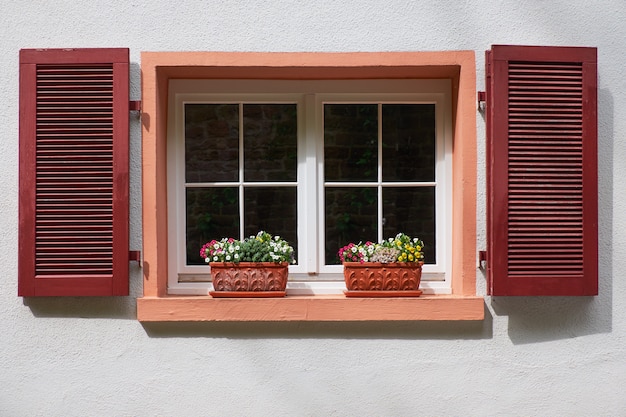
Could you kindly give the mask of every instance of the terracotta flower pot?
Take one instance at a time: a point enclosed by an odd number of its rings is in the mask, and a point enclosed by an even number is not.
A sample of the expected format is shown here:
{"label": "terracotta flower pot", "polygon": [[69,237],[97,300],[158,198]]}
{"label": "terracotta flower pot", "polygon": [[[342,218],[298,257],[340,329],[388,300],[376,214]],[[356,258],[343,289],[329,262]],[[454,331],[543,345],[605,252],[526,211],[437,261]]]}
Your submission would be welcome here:
{"label": "terracotta flower pot", "polygon": [[422,292],[419,288],[422,270],[422,263],[389,263],[385,264],[376,262],[367,262],[363,263],[355,262],[344,262],[344,277],[347,290],[345,292],[346,296],[377,296],[381,297],[398,296],[419,296]]}
{"label": "terracotta flower pot", "polygon": [[211,274],[214,290],[209,292],[212,297],[278,297],[285,296],[285,292],[288,276],[288,262],[279,263],[265,262],[260,263],[250,262],[230,263],[213,262],[209,263],[211,268]]}

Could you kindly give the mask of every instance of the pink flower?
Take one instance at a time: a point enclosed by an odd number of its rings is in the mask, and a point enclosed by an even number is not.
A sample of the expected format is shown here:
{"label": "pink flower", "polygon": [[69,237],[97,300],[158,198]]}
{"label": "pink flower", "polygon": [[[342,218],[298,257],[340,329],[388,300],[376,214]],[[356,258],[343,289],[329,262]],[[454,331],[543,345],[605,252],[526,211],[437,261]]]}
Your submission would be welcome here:
{"label": "pink flower", "polygon": [[205,243],[202,247],[200,251],[200,255],[201,257],[206,259],[208,255],[212,255],[214,251],[213,247],[215,243],[217,243],[216,239],[211,241],[212,242]]}

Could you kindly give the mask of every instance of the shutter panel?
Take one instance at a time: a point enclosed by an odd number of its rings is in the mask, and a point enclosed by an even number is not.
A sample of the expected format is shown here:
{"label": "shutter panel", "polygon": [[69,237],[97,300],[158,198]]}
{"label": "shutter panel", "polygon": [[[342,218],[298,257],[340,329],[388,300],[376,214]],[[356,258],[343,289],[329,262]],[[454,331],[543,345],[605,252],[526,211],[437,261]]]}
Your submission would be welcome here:
{"label": "shutter panel", "polygon": [[112,49],[20,50],[20,171],[18,291],[19,296],[93,296],[128,295],[128,272],[129,264],[128,237],[129,77],[129,49]]}
{"label": "shutter panel", "polygon": [[486,54],[487,188],[487,262],[488,291],[492,295],[598,295],[597,159],[597,48],[501,46],[494,46]]}

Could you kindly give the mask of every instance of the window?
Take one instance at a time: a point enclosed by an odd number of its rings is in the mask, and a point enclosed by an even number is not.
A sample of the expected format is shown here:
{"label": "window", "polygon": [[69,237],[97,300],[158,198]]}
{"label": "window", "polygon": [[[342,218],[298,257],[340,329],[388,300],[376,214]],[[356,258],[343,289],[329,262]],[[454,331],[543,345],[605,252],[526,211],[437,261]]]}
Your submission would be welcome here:
{"label": "window", "polygon": [[451,201],[451,103],[450,80],[273,81],[170,80],[168,151],[168,191],[169,247],[175,261],[169,264],[168,292],[172,294],[206,294],[209,287],[209,268],[199,256],[199,248],[209,240],[229,236],[242,238],[263,229],[291,241],[296,251],[296,264],[290,266],[289,294],[340,293],[343,288],[342,268],[336,256],[337,249],[351,241],[380,240],[404,232],[427,241],[422,288],[431,293],[450,293],[450,273],[451,211],[446,203]]}
{"label": "window", "polygon": [[[143,288],[144,296],[137,299],[137,314],[140,321],[346,321],[425,320],[481,320],[484,316],[484,299],[476,294],[476,102],[475,57],[473,51],[451,51],[447,52],[357,53],[295,53],[143,52],[141,57],[142,77],[142,132]],[[446,206],[452,216],[448,257],[451,267],[447,271],[451,294],[423,295],[417,299],[362,299],[348,298],[343,295],[296,295],[272,299],[213,299],[204,293],[193,296],[168,293],[168,279],[172,264],[178,261],[171,234],[172,225],[168,218],[168,206],[170,142],[172,123],[170,82],[177,80],[195,83],[196,88],[186,93],[236,94],[234,89],[208,91],[198,90],[198,81],[222,80],[242,86],[264,80],[263,84],[279,81],[292,81],[304,84],[310,81],[339,81],[390,80],[400,83],[423,82],[433,79],[443,80],[450,85],[450,135],[452,139],[450,200]],[[306,109],[315,108],[315,96],[304,95]],[[305,165],[314,172],[305,178],[316,178],[320,167]],[[291,94],[274,87],[264,93]],[[297,247],[302,254],[304,242],[300,237]],[[247,95],[234,101],[245,103],[251,97]],[[377,94],[390,93],[386,90],[370,92]],[[363,98],[368,103],[383,101]],[[333,92],[317,90],[316,95]],[[306,131],[316,124],[306,124]],[[345,103],[346,97],[336,100]],[[299,267],[304,261],[300,255]],[[302,282],[292,282],[296,287]],[[414,92],[404,89],[401,93]]]}

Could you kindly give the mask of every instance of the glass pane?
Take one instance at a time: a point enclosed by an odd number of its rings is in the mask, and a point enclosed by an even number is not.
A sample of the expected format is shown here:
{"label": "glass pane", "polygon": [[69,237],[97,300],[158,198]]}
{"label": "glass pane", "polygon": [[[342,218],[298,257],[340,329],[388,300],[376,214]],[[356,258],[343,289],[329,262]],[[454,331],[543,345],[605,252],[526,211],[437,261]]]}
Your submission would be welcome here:
{"label": "glass pane", "polygon": [[378,157],[378,116],[377,105],[367,104],[324,104],[324,165],[325,181],[377,181]]}
{"label": "glass pane", "polygon": [[239,151],[239,135],[238,104],[185,104],[185,174],[186,182],[201,182],[238,181]]}
{"label": "glass pane", "polygon": [[435,181],[435,104],[385,104],[382,109],[383,151],[383,181]]}
{"label": "glass pane", "polygon": [[244,222],[244,236],[248,236],[255,235],[258,231],[263,230],[273,235],[277,235],[288,241],[294,248],[295,259],[297,260],[297,187],[251,187],[244,189],[244,197],[245,201],[244,210],[245,221]]}
{"label": "glass pane", "polygon": [[325,261],[327,265],[340,263],[336,253],[340,248],[351,242],[368,241],[377,241],[378,220],[377,205],[377,189],[373,187],[367,188],[326,188],[325,193]]}
{"label": "glass pane", "polygon": [[224,237],[232,237],[239,238],[239,206],[238,189],[234,187],[227,188],[187,188],[186,193],[186,256],[188,265],[204,264],[204,260],[200,256],[200,247],[214,238],[218,240]]}
{"label": "glass pane", "polygon": [[403,232],[412,237],[417,237],[423,240],[425,246],[424,251],[425,263],[435,263],[435,192],[435,187],[409,187],[405,188],[383,188],[383,238],[394,237],[398,232]]}
{"label": "glass pane", "polygon": [[244,181],[295,181],[297,177],[297,104],[245,104],[243,109],[244,143]]}

